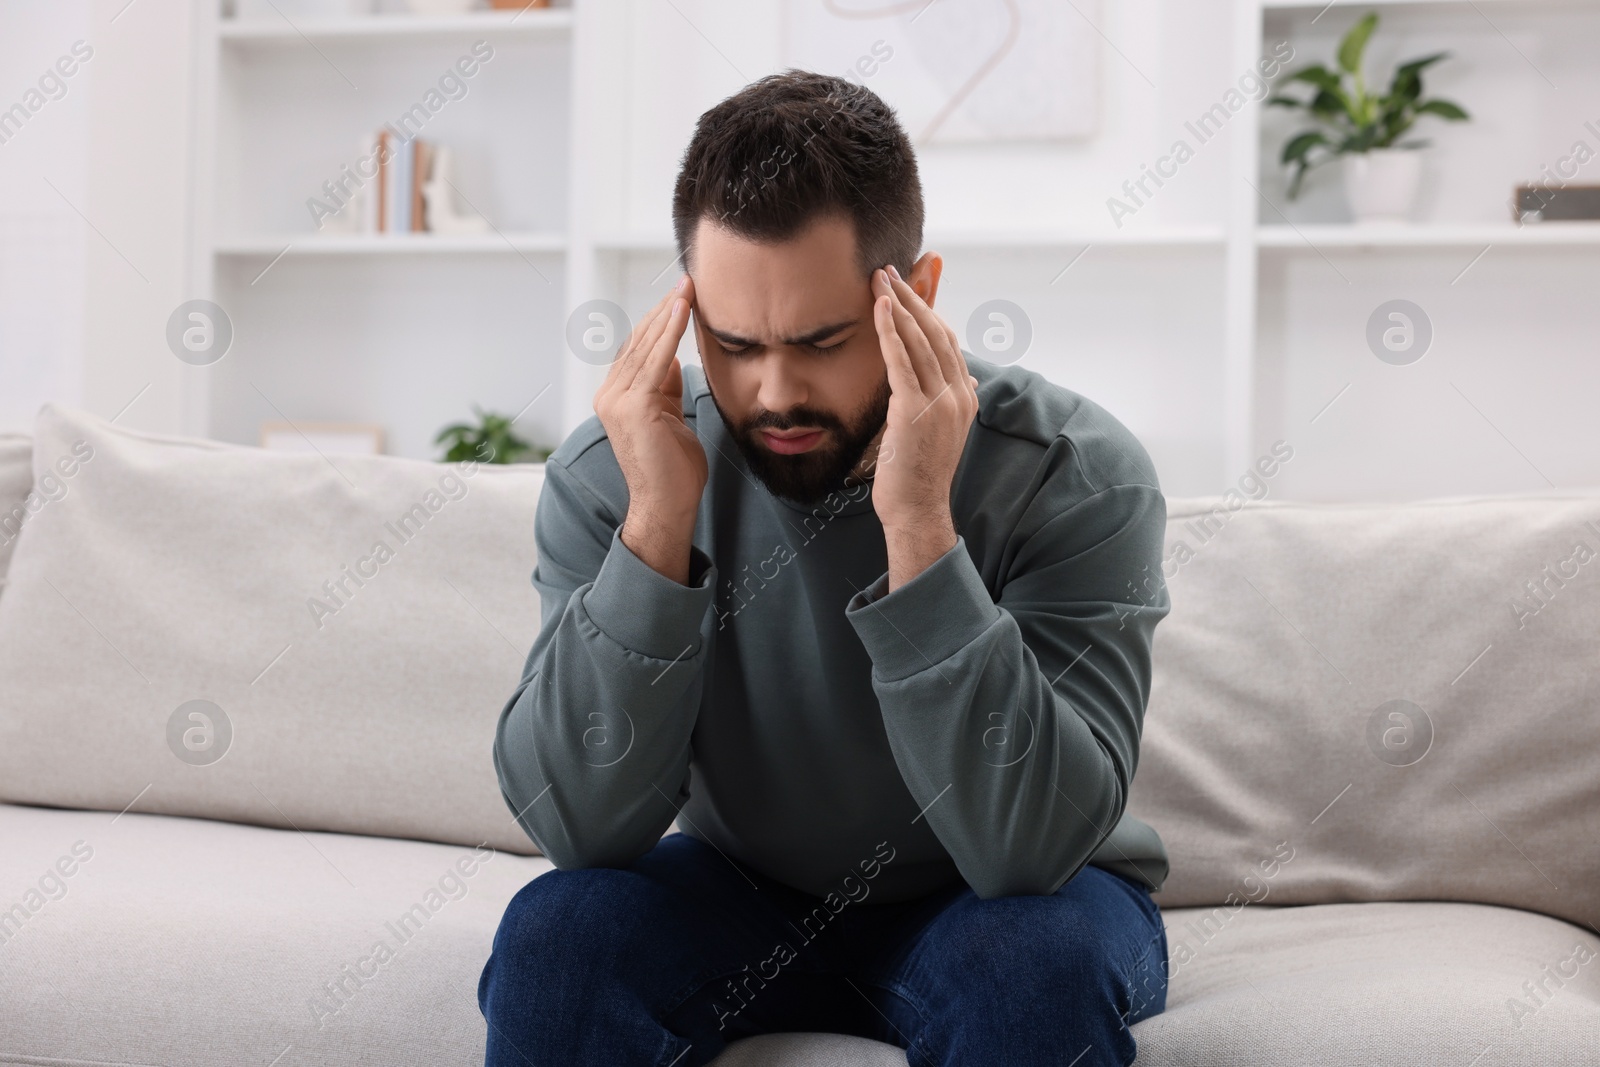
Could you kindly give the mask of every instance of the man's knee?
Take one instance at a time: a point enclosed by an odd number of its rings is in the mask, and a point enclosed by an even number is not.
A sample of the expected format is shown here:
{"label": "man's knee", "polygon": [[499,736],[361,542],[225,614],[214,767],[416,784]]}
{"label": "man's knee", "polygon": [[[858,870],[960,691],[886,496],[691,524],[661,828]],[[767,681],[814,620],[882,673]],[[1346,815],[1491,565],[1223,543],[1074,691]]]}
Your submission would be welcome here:
{"label": "man's knee", "polygon": [[1024,975],[1047,985],[1065,985],[1080,989],[1099,986],[1118,969],[1108,938],[1081,914],[1051,896],[1007,896],[988,899],[969,897],[959,903],[941,920],[938,936],[953,973],[988,979],[1013,988]]}
{"label": "man's knee", "polygon": [[1078,1059],[1078,1066],[1130,1063],[1137,1047],[1125,1021],[1131,1013],[1126,935],[1105,930],[1095,915],[1071,901],[1051,896],[1010,896],[987,899],[966,895],[946,910],[924,934],[923,954],[909,973],[931,977],[931,982],[913,982],[926,999],[924,1015],[931,1021],[919,1036],[922,1049],[938,1059],[1027,1064]]}
{"label": "man's knee", "polygon": [[583,958],[590,960],[608,958],[626,951],[625,941],[631,924],[620,919],[637,916],[654,889],[650,882],[635,872],[611,868],[585,868],[549,871],[525,885],[509,902],[494,939],[493,953],[528,964],[540,961],[570,963],[573,959],[572,945],[583,945]]}

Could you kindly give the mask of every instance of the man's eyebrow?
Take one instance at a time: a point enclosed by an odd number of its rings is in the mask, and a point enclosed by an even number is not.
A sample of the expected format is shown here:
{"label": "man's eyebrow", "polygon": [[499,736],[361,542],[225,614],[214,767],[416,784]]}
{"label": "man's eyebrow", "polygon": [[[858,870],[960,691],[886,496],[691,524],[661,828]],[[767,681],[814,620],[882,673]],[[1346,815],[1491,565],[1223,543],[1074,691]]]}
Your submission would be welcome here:
{"label": "man's eyebrow", "polygon": [[[837,333],[845,328],[858,325],[861,319],[849,319],[815,328],[804,334],[786,339],[782,343],[792,345],[802,345],[813,344]],[[721,343],[730,347],[760,347],[762,342],[745,338],[720,330],[706,322],[702,313],[699,317],[700,325]]]}

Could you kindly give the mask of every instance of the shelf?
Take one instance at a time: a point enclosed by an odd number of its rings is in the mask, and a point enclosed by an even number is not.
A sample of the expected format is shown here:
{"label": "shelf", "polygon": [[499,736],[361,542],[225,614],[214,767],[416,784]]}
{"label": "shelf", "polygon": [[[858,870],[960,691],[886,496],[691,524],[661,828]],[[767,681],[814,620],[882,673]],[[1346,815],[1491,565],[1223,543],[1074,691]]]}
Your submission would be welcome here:
{"label": "shelf", "polygon": [[1222,246],[1226,238],[1222,227],[1157,227],[1128,231],[1072,230],[1048,228],[1021,231],[1003,230],[935,230],[926,235],[924,243],[928,248],[999,249],[1055,248],[1089,245],[1100,247],[1151,247]]}
{"label": "shelf", "polygon": [[[1222,227],[1155,227],[1136,231],[1067,230],[1052,228],[1028,230],[936,230],[925,234],[923,244],[928,249],[957,248],[967,250],[1011,250],[1073,248],[1087,245],[1099,247],[1220,247],[1226,242]],[[676,252],[674,238],[668,234],[612,233],[597,236],[594,241],[596,249],[611,252]]]}
{"label": "shelf", "polygon": [[218,26],[219,37],[226,43],[238,45],[276,45],[323,41],[353,41],[424,40],[487,33],[531,38],[568,35],[572,25],[571,9],[548,8],[522,11],[492,11],[456,16],[380,15],[317,19],[302,18],[291,24],[288,20],[223,20]]}
{"label": "shelf", "polygon": [[[1581,7],[1594,8],[1593,0],[1368,0],[1358,7],[1363,13],[1370,8],[1427,8],[1473,10],[1479,6],[1488,6],[1500,12],[1518,9],[1533,11]],[[1356,6],[1328,0],[1262,0],[1261,7],[1264,12],[1309,10],[1315,12],[1336,8],[1348,13],[1358,10]]]}
{"label": "shelf", "polygon": [[1258,227],[1257,242],[1260,248],[1309,251],[1331,248],[1380,248],[1387,249],[1498,246],[1600,246],[1600,222],[1549,222],[1517,226],[1513,224],[1425,225],[1417,224],[1330,224],[1291,226],[1279,225]]}
{"label": "shelf", "polygon": [[450,236],[425,233],[390,235],[323,235],[257,236],[219,241],[213,249],[218,256],[277,256],[287,251],[291,255],[376,255],[457,254],[559,253],[566,251],[567,241],[562,233],[516,232]]}

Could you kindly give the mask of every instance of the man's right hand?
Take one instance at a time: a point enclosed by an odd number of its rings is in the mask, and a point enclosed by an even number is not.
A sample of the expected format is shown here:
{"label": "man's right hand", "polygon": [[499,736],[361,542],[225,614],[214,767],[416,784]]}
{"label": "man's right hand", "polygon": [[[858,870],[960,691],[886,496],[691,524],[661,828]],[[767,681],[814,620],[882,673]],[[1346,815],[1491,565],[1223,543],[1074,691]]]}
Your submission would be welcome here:
{"label": "man's right hand", "polygon": [[708,462],[701,443],[682,417],[682,370],[675,353],[686,327],[694,284],[685,274],[677,287],[666,295],[636,326],[594,398],[594,408],[607,434],[629,490],[629,506],[622,532],[623,543],[654,570],[684,585],[688,582],[689,552],[700,499],[708,479]]}

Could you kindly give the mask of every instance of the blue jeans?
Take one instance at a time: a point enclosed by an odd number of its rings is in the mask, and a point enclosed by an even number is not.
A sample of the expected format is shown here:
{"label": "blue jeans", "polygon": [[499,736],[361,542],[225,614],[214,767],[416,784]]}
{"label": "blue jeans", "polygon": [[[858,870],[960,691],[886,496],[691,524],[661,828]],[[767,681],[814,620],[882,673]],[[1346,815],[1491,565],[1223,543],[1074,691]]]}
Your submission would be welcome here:
{"label": "blue jeans", "polygon": [[870,893],[832,913],[819,898],[779,884],[685,833],[670,834],[629,867],[552,870],[520,889],[503,916],[478,987],[478,1003],[488,1023],[486,1065],[532,1067],[602,1064],[608,1067],[701,1067],[739,1038],[762,1033],[809,1031],[863,1036],[905,1048],[910,1066],[989,1064],[1088,1067],[1131,1064],[1137,1047],[1128,1026],[1165,1009],[1169,949],[1159,910],[1144,886],[1088,865],[1054,894],[981,899],[964,883],[904,902],[873,902]]}

